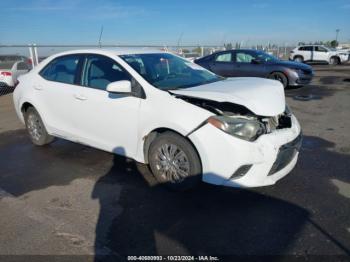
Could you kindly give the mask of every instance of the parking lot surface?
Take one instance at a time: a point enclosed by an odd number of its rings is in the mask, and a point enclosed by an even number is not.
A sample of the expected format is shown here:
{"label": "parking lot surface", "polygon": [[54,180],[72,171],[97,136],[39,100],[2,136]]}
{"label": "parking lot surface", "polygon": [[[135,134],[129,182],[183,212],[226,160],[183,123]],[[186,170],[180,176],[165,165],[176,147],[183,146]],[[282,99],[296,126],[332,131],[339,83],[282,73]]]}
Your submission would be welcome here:
{"label": "parking lot surface", "polygon": [[0,254],[113,254],[117,256],[166,254],[177,255],[283,255],[287,254],[310,255],[350,255],[350,65],[335,66],[317,65],[315,69],[316,75],[311,85],[300,88],[291,88],[286,91],[287,101],[303,127],[304,139],[298,164],[288,176],[271,187],[247,190],[220,187],[203,184],[193,191],[180,193],[170,191],[156,184],[146,167],[131,160],[81,145],[58,139],[48,147],[36,147],[32,145],[22,125],[18,122],[12,104],[12,94],[0,95]]}

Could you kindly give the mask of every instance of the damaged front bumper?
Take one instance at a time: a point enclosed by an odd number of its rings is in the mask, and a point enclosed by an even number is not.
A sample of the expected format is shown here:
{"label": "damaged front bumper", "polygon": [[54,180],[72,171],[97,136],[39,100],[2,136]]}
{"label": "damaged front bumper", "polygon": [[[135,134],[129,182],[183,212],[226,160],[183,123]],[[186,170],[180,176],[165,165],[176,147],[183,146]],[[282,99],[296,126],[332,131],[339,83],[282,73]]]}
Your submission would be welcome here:
{"label": "damaged front bumper", "polygon": [[275,130],[271,133],[260,136],[256,141],[252,142],[247,141],[237,138],[225,133],[209,124],[205,125],[191,134],[189,137],[194,144],[198,151],[202,161],[203,181],[212,184],[236,187],[256,187],[272,185],[285,176],[293,169],[297,161],[299,150],[301,143],[301,128],[296,118],[292,115],[291,120],[292,123],[291,128],[279,129]]}

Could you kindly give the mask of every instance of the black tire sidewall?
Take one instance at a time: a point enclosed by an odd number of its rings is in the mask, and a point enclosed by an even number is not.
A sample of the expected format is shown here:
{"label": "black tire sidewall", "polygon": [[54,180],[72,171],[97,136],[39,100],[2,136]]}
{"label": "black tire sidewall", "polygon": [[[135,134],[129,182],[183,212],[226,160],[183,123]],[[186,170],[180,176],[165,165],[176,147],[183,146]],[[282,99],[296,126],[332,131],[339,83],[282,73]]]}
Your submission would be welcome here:
{"label": "black tire sidewall", "polygon": [[[200,159],[196,151],[191,143],[186,139],[180,135],[173,132],[167,131],[157,136],[155,140],[151,144],[149,150],[149,165],[153,175],[158,182],[167,186],[175,190],[187,190],[195,186],[201,181],[202,173],[202,168]],[[157,169],[155,168],[155,164],[154,159],[158,148],[165,143],[170,143],[175,145],[181,149],[185,153],[188,158],[190,165],[190,175],[184,180],[180,182],[176,183],[167,182],[162,179],[158,173]]]}
{"label": "black tire sidewall", "polygon": [[[300,56],[296,56],[296,58],[295,56],[293,60],[296,62],[303,63],[303,58]],[[297,60],[301,59],[300,60],[300,61]]]}
{"label": "black tire sidewall", "polygon": [[[282,83],[283,87],[286,88],[288,87],[288,80],[287,76],[286,76],[282,73],[278,72],[274,72],[270,74],[270,79],[272,79],[280,82],[281,83]],[[282,82],[276,79],[272,76],[277,75],[282,79]]]}
{"label": "black tire sidewall", "polygon": [[[42,120],[42,119],[37,111],[34,107],[29,107],[26,111],[24,115],[25,115],[25,123],[27,130],[27,131],[32,142],[34,144],[38,146],[46,145],[47,144],[53,141],[53,137],[48,134],[46,130],[45,126]],[[33,114],[37,116],[40,122],[40,124],[42,127],[42,135],[39,140],[35,140],[30,134],[28,130],[28,117],[32,114]]]}

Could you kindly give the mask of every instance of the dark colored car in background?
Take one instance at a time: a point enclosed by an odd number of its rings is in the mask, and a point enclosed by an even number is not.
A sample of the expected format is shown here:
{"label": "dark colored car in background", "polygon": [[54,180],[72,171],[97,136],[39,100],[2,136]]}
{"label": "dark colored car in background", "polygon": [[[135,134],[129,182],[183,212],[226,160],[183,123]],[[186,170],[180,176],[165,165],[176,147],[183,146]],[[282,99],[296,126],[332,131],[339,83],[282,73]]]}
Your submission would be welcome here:
{"label": "dark colored car in background", "polygon": [[238,49],[236,50],[229,50],[217,52],[212,54],[195,60],[194,62],[223,77],[260,77],[274,79],[280,81],[285,88],[289,86],[299,86],[309,84],[313,77],[314,73],[311,66],[301,63],[281,60],[262,51],[247,49]]}

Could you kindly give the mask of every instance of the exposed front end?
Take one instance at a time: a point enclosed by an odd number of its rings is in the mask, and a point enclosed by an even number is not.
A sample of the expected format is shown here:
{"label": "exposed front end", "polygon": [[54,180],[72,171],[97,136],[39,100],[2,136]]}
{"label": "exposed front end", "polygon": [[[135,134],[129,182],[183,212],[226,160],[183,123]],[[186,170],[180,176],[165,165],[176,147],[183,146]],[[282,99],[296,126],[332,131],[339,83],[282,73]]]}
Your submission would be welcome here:
{"label": "exposed front end", "polygon": [[198,150],[202,160],[203,176],[203,181],[209,183],[226,186],[235,187],[256,187],[272,185],[285,176],[293,169],[297,161],[302,138],[300,126],[296,118],[292,115],[280,115],[278,121],[281,117],[290,119],[289,125],[284,123],[285,127],[278,124],[265,134],[263,134],[254,141],[247,141],[228,134],[215,127],[209,123],[191,134],[189,137]]}

